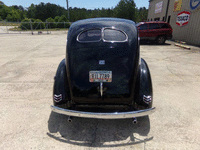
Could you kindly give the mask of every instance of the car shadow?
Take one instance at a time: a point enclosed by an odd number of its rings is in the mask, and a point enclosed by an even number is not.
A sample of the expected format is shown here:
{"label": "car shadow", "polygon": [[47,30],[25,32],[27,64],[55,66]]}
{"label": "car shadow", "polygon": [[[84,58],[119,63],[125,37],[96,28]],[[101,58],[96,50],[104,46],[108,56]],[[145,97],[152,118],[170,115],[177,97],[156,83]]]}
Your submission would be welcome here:
{"label": "car shadow", "polygon": [[169,43],[165,43],[161,45],[160,45],[153,41],[140,41],[140,45],[147,45],[160,46],[168,46],[172,44]]}
{"label": "car shadow", "polygon": [[77,118],[78,117],[71,118],[74,120],[70,123],[67,121],[69,116],[62,115],[52,112],[51,113],[48,122],[48,126],[49,132],[46,134],[50,137],[61,142],[82,146],[99,147],[116,147],[126,145],[133,145],[137,144],[144,143],[153,139],[153,137],[146,137],[150,131],[150,122],[148,116],[138,118],[138,124],[133,124],[131,119],[117,119],[113,120],[99,119]]}

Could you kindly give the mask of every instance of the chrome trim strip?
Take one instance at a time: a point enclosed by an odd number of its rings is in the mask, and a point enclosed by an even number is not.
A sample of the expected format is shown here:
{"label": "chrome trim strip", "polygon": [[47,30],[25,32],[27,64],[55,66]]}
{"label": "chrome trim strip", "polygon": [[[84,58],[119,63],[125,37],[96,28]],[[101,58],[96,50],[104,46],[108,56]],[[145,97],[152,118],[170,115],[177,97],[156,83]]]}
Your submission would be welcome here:
{"label": "chrome trim strip", "polygon": [[[92,29],[87,29],[79,33],[76,39],[78,42],[83,43],[87,43],[100,42],[102,39],[102,29],[100,28],[90,28]],[[83,32],[90,31],[91,30],[100,30],[101,32],[101,38],[99,40],[93,41],[81,41],[80,42],[79,37]]]}
{"label": "chrome trim strip", "polygon": [[73,110],[65,109],[55,106],[51,106],[51,110],[54,112],[65,115],[79,117],[88,118],[105,119],[123,119],[127,118],[140,117],[149,115],[153,113],[154,111],[155,113],[155,107],[143,110],[134,111],[126,112],[121,112],[109,113],[105,113],[89,112],[77,111]]}
{"label": "chrome trim strip", "polygon": [[[126,32],[117,28],[113,27],[104,27],[102,28],[95,28],[87,29],[79,33],[76,39],[78,42],[83,43],[87,43],[100,42],[102,40],[103,42],[112,43],[116,43],[114,42],[121,43],[129,41],[128,40],[128,36]],[[104,30],[106,29],[110,29],[119,31],[123,33],[126,37],[127,38],[123,41],[109,41],[104,39]],[[92,41],[81,41],[79,40],[79,36],[84,32],[91,30],[96,30],[94,29],[99,30],[101,30],[101,36],[100,40]]]}
{"label": "chrome trim strip", "polygon": [[100,82],[100,92],[102,98],[103,95],[103,82]]}
{"label": "chrome trim strip", "polygon": [[[114,27],[106,27],[102,28],[102,36],[103,42],[108,42],[113,43],[117,42],[118,43],[123,43],[128,41],[128,36],[125,31],[119,29]],[[113,41],[105,40],[104,37],[104,30],[107,30],[105,29],[110,29],[119,31],[123,33],[126,37],[127,38],[123,41]]]}

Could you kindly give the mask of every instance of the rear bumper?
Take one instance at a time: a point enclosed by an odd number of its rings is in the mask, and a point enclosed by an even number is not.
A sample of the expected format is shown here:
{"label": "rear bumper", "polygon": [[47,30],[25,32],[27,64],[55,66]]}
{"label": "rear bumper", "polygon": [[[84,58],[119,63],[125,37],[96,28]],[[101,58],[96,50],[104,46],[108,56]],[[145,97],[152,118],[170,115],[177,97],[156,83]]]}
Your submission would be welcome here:
{"label": "rear bumper", "polygon": [[155,113],[155,106],[154,108],[150,108],[148,109],[135,111],[125,112],[106,113],[89,112],[79,111],[72,110],[60,108],[61,107],[51,106],[52,111],[57,113],[66,115],[71,116],[87,118],[105,119],[123,119],[128,118],[139,117],[146,116],[153,113],[154,111]]}

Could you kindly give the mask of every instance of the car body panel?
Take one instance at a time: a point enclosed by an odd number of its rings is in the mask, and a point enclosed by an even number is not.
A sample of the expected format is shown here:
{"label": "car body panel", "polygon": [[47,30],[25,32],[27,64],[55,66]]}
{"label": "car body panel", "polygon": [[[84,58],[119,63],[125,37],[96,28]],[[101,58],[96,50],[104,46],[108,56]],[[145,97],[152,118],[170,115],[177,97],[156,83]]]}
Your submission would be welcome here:
{"label": "car body panel", "polygon": [[[100,18],[96,19],[88,19],[79,21],[72,24],[69,30],[67,39],[66,58],[61,61],[58,67],[54,81],[53,100],[55,105],[50,108],[55,112],[67,115],[92,118],[103,118],[107,119],[116,118],[127,118],[147,115],[153,112],[155,108],[152,108],[153,96],[151,78],[147,63],[142,59],[140,57],[139,43],[137,27],[134,22],[126,19],[106,18]],[[101,80],[93,82],[95,80],[90,80],[91,73],[106,72],[112,73],[112,80]],[[123,35],[123,38],[118,36]]]}
{"label": "car body panel", "polygon": [[[91,20],[85,20],[83,25],[78,22],[71,26],[76,29],[75,34],[73,30],[69,30],[68,37],[70,37],[68,40],[67,47],[70,51],[67,50],[68,64],[67,72],[74,75],[70,76],[71,86],[71,99],[77,103],[130,103],[133,99],[133,95],[131,92],[134,88],[131,84],[136,81],[134,79],[137,73],[137,67],[139,62],[139,58],[138,39],[133,37],[137,37],[137,29],[134,23],[128,20],[120,19],[95,19]],[[120,30],[126,33],[129,38],[127,42],[91,42],[81,43],[77,41],[77,37],[81,31],[82,32],[91,29],[94,25],[96,29],[111,28]],[[89,79],[89,71],[113,71],[113,81],[110,83],[103,83],[104,93],[102,97],[99,93],[100,83],[90,83],[88,77]],[[99,65],[100,60],[105,60],[105,65]],[[121,24],[123,20],[123,27]],[[112,89],[115,87],[115,90]]]}

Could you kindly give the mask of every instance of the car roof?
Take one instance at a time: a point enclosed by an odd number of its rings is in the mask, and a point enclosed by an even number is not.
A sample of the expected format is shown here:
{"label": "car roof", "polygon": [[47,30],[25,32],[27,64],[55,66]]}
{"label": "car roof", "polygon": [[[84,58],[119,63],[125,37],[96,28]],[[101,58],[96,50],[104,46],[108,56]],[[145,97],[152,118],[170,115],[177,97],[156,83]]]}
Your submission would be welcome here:
{"label": "car roof", "polygon": [[116,28],[116,29],[124,31],[128,36],[132,36],[133,32],[137,32],[137,31],[136,27],[135,22],[132,21],[127,19],[111,18],[93,18],[91,19],[86,19],[74,22],[70,27],[68,32],[68,36],[69,38],[73,36],[77,36],[80,32],[82,32],[86,30],[94,29],[109,28]]}
{"label": "car roof", "polygon": [[120,23],[123,24],[121,23],[128,25],[136,25],[134,24],[136,23],[131,20],[126,19],[114,18],[89,18],[91,19],[86,19],[77,21],[71,25],[73,26],[71,27],[76,26],[81,26],[82,24],[86,25],[87,23],[87,25],[94,24],[102,24],[102,26],[107,26],[111,24],[114,26],[120,24]]}
{"label": "car roof", "polygon": [[[86,19],[74,22],[70,27],[68,31],[67,41],[68,43],[68,49],[80,48],[81,47],[85,46],[85,45],[79,42],[77,42],[77,38],[80,33],[85,31],[88,30],[95,29],[99,29],[110,28],[119,30],[125,32],[128,36],[128,42],[130,45],[136,41],[137,39],[138,41],[137,34],[138,34],[136,24],[135,26],[135,22],[132,21],[127,19],[111,18],[93,18],[91,19]],[[96,45],[102,46],[103,44],[106,45],[106,42],[100,43],[102,42],[96,42],[95,41],[95,46]],[[94,42],[90,42],[92,43],[87,43],[87,45],[92,44],[94,43]],[[121,42],[120,44],[122,44]]]}
{"label": "car roof", "polygon": [[140,22],[136,25],[139,25],[149,23],[164,23],[169,24],[167,22],[161,21],[149,21],[147,22]]}

